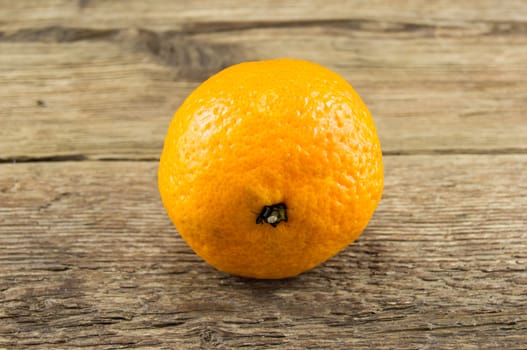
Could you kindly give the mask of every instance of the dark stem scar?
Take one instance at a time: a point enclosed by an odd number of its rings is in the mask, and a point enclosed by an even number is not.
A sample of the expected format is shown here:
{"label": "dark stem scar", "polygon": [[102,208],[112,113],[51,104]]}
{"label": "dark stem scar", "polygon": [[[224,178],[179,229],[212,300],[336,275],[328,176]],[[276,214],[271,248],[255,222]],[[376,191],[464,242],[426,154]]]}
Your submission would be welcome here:
{"label": "dark stem scar", "polygon": [[286,210],[287,208],[285,203],[279,203],[268,206],[264,206],[262,210],[256,219],[256,224],[268,223],[275,228],[281,221],[287,222],[288,220]]}

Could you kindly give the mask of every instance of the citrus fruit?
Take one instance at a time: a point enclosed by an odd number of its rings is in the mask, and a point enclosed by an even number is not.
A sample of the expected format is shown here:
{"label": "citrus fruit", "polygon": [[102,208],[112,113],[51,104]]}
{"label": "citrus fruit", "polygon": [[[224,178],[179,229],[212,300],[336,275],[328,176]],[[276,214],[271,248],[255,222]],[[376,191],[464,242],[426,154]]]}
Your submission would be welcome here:
{"label": "citrus fruit", "polygon": [[211,265],[224,272],[252,278],[282,278],[294,276],[316,266],[337,253],[356,239],[365,228],[381,198],[383,186],[383,170],[381,149],[374,123],[368,109],[353,88],[339,75],[315,63],[290,58],[236,64],[212,76],[191,93],[174,115],[166,136],[158,172],[159,191],[168,214],[183,238],[196,253]]}

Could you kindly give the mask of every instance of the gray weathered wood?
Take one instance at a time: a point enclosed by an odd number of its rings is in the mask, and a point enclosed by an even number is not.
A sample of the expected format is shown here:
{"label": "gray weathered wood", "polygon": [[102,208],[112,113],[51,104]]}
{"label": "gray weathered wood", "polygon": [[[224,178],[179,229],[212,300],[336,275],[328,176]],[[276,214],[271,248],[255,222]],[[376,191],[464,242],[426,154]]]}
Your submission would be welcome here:
{"label": "gray weathered wood", "polygon": [[215,271],[197,258],[179,237],[164,213],[156,188],[156,162],[59,162],[0,164],[0,347],[70,348],[83,347],[102,349],[119,347],[210,348],[355,348],[440,349],[481,348],[523,349],[527,343],[527,155],[482,155],[448,156],[386,156],[386,185],[384,197],[372,222],[359,241],[323,265],[294,279],[278,281],[257,281],[238,278]]}
{"label": "gray weathered wood", "polygon": [[[0,0],[0,348],[73,349],[155,348],[346,349],[352,348],[433,349],[526,349],[527,341],[527,111],[527,2],[523,0],[414,1],[304,0],[221,1],[111,0]],[[373,111],[385,153],[386,187],[380,207],[360,240],[320,267],[293,279],[278,281],[247,280],[219,273],[202,262],[182,241],[164,213],[156,187],[156,165],[170,117],[188,93],[210,74],[236,62],[286,56],[314,60],[338,72],[352,83]]]}
{"label": "gray weathered wood", "polygon": [[[439,0],[432,1],[422,0],[407,1],[403,0],[371,0],[366,3],[360,0],[264,0],[249,4],[242,0],[217,1],[209,0],[202,1],[126,0],[126,6],[119,0],[26,0],[22,1],[0,0],[1,18],[0,28],[11,30],[58,25],[72,27],[78,26],[92,28],[141,27],[159,30],[187,29],[195,27],[196,23],[212,23],[237,22],[241,24],[260,22],[282,22],[321,21],[345,19],[375,20],[429,24],[440,23],[444,24],[477,26],[482,22],[512,22],[520,24],[527,20],[527,3],[523,0],[509,0],[505,2],[498,0],[467,0],[463,1]],[[504,29],[509,29],[506,23]]]}
{"label": "gray weathered wood", "polygon": [[61,156],[93,159],[110,158],[157,158],[172,114],[185,97],[201,81],[221,68],[241,61],[286,56],[314,60],[337,71],[352,83],[370,107],[377,123],[384,150],[388,153],[451,152],[526,152],[527,128],[523,111],[527,109],[527,66],[527,35],[524,27],[510,23],[510,31],[493,24],[459,27],[413,27],[400,24],[342,22],[334,24],[311,24],[298,26],[245,29],[211,34],[202,29],[196,33],[164,32],[130,29],[89,30],[80,28],[37,28],[4,34],[0,39],[0,123],[0,158],[4,160]]}

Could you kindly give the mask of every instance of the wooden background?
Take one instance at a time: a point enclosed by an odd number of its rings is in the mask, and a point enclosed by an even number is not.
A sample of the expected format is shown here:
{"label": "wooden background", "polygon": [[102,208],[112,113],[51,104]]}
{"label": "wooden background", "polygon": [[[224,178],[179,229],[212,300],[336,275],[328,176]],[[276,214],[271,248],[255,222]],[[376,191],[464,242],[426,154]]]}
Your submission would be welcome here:
{"label": "wooden background", "polygon": [[[424,349],[527,349],[527,0],[291,1],[45,0],[0,0],[0,348],[87,348],[94,349],[139,348],[355,349],[360,348]],[[157,162],[170,118],[185,96],[205,78],[222,68],[240,61],[291,56],[316,61],[342,74],[360,92],[375,117],[384,151],[386,185],[382,203],[360,240],[318,268],[293,279],[274,281],[247,280],[218,272],[206,265],[183,243],[166,216],[156,189]]]}

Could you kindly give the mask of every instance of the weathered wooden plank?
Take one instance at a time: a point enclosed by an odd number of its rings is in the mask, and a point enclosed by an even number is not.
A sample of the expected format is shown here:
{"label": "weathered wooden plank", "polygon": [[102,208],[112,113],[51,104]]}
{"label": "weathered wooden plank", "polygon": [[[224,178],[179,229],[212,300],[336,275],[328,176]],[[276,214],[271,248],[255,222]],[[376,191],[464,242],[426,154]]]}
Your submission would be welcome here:
{"label": "weathered wooden plank", "polygon": [[0,347],[74,348],[85,347],[100,349],[122,345],[127,347],[232,348],[383,348],[411,349],[420,348],[495,348],[522,349],[527,342],[527,188],[527,155],[485,155],[429,156],[386,156],[386,185],[384,197],[372,222],[359,241],[320,267],[293,279],[278,281],[252,281],[221,274],[201,262],[180,239],[164,213],[156,188],[156,162],[63,162],[0,164]]}
{"label": "weathered wooden plank", "polygon": [[186,28],[189,24],[209,22],[235,22],[248,23],[252,22],[315,21],[353,18],[358,19],[421,23],[449,23],[489,21],[497,22],[506,21],[522,22],[527,20],[527,4],[522,0],[508,0],[505,7],[503,1],[493,0],[472,0],[455,2],[448,0],[441,0],[432,2],[424,0],[413,1],[397,0],[390,1],[372,0],[365,3],[359,0],[330,1],[324,0],[306,0],[294,1],[266,0],[249,3],[241,0],[219,1],[176,1],[152,0],[147,2],[139,0],[128,0],[125,5],[119,0],[24,0],[20,1],[0,0],[0,30],[17,30],[22,28],[60,25],[65,26],[80,26],[92,28],[142,27],[160,30]]}
{"label": "weathered wooden plank", "polygon": [[233,32],[206,33],[199,30],[195,33],[159,32],[144,30],[90,30],[60,27],[28,30],[5,34],[0,40],[0,158],[4,160],[61,156],[95,159],[108,158],[157,158],[166,129],[172,114],[188,93],[201,81],[221,68],[241,61],[285,56],[309,59],[330,67],[348,79],[364,97],[376,120],[384,150],[388,153],[437,152],[525,152],[527,128],[523,111],[527,109],[527,65],[527,36],[523,27],[517,25],[508,31],[493,25],[466,27],[411,27],[377,22],[356,24],[344,22],[329,25],[311,24],[298,27],[241,29]]}

